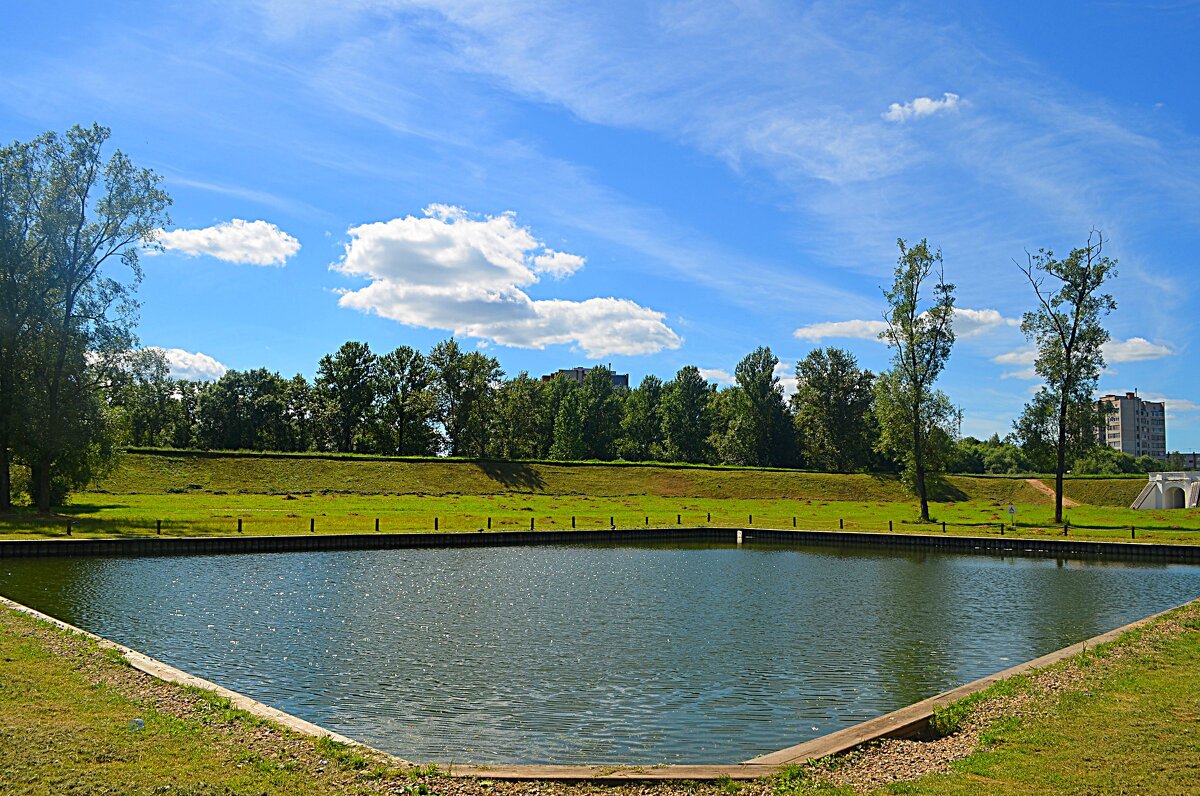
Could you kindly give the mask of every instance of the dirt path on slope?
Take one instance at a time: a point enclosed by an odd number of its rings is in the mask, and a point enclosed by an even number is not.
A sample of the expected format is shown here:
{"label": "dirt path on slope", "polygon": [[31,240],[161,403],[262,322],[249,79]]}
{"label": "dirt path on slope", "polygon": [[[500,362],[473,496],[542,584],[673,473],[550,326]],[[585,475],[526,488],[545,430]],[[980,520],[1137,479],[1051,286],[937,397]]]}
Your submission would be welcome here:
{"label": "dirt path on slope", "polygon": [[[1047,485],[1039,479],[1031,478],[1025,481],[1040,492],[1054,498],[1056,494],[1054,488]],[[1063,495],[1063,507],[1077,507],[1081,504]]]}

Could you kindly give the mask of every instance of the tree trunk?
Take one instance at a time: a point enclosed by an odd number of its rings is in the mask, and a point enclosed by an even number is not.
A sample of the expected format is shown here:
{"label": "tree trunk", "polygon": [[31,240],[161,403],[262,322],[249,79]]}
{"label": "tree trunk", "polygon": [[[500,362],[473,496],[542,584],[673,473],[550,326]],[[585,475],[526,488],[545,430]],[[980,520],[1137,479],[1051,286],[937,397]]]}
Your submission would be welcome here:
{"label": "tree trunk", "polygon": [[41,456],[31,467],[31,491],[38,513],[49,514],[51,510],[51,464],[49,457]]}
{"label": "tree trunk", "polygon": [[0,439],[0,512],[8,512],[12,509],[11,494],[11,459],[8,439],[6,434],[4,439]]}
{"label": "tree trunk", "polygon": [[1058,429],[1056,473],[1055,494],[1055,524],[1061,524],[1063,520],[1063,502],[1064,480],[1066,457],[1066,427],[1068,411],[1067,392],[1063,389],[1063,398],[1060,402]]}
{"label": "tree trunk", "polygon": [[930,522],[925,475],[919,417],[919,408],[918,413],[914,420],[913,430],[915,483],[920,503],[920,516],[922,522]]}

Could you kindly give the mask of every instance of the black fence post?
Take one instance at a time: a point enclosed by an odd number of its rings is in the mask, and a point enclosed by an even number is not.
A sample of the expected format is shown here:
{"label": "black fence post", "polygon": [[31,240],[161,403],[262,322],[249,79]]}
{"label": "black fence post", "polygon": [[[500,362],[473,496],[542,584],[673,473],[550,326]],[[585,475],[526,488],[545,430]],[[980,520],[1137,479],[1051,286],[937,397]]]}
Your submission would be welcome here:
{"label": "black fence post", "polygon": [[439,518],[435,516],[434,521],[434,528],[435,532],[439,530]]}
{"label": "black fence post", "polygon": [[530,519],[530,531],[534,531],[534,524],[535,520],[532,516]]}
{"label": "black fence post", "polygon": [[1136,528],[1133,526],[1131,526],[1131,539],[1136,539]]}
{"label": "black fence post", "polygon": [[315,518],[310,518],[310,533],[316,532],[315,531]]}
{"label": "black fence post", "polygon": [[893,531],[893,521],[891,520],[889,520],[889,532]]}
{"label": "black fence post", "polygon": [[576,517],[572,514],[571,521],[571,525],[572,529],[576,529]]}
{"label": "black fence post", "polygon": [[711,512],[708,512],[706,522],[711,522]]}
{"label": "black fence post", "polygon": [[844,530],[844,520],[843,518],[839,518],[839,530]]}
{"label": "black fence post", "polygon": [[491,531],[492,525],[492,518],[489,516],[487,519],[487,529]]}
{"label": "black fence post", "polygon": [[753,523],[753,515],[751,514],[749,515],[748,516],[748,525],[752,525]]}
{"label": "black fence post", "polygon": [[947,532],[946,523],[945,521],[942,521],[942,532],[945,534]]}
{"label": "black fence post", "polygon": [[377,534],[380,530],[380,522],[379,518],[375,518],[374,523],[374,529]]}
{"label": "black fence post", "polygon": [[237,523],[237,531],[240,535],[243,531],[243,523],[242,518],[238,518]]}
{"label": "black fence post", "polygon": [[797,524],[797,519],[794,515],[792,518],[792,524],[793,528],[795,528]]}
{"label": "black fence post", "polygon": [[648,516],[649,515],[645,516],[645,525],[648,526],[648,522],[649,520]]}
{"label": "black fence post", "polygon": [[610,528],[615,528],[615,521],[614,517],[610,516]]}
{"label": "black fence post", "polygon": [[677,514],[677,525],[680,525],[681,523],[681,514]]}
{"label": "black fence post", "polygon": [[161,536],[161,530],[162,524],[161,519],[157,520],[156,521],[156,533]]}
{"label": "black fence post", "polygon": [[1004,534],[1004,525],[1002,522],[999,527],[1000,527],[1000,534],[1003,538]]}
{"label": "black fence post", "polygon": [[66,527],[66,534],[69,536],[73,535],[72,534],[72,524],[69,520]]}

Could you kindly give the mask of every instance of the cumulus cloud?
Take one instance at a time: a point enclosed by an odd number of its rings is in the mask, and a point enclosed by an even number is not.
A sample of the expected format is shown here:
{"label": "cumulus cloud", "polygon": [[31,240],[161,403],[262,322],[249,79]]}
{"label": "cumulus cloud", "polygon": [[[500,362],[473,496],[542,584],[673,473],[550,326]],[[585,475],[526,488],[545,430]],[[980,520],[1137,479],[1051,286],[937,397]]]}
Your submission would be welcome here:
{"label": "cumulus cloud", "polygon": [[845,321],[815,323],[798,328],[792,333],[799,339],[817,342],[827,338],[868,339],[879,339],[879,335],[888,328],[887,323],[881,320],[876,321],[866,320],[851,320]]}
{"label": "cumulus cloud", "polygon": [[798,381],[795,374],[794,366],[786,361],[779,361],[774,368],[773,375],[778,379],[784,393],[785,397],[789,398],[797,391],[798,385]]}
{"label": "cumulus cloud", "polygon": [[[1153,360],[1173,355],[1174,351],[1166,346],[1154,343],[1140,337],[1134,337],[1124,340],[1111,341],[1103,346],[1103,352],[1106,362],[1112,364]],[[1027,346],[992,357],[992,361],[997,364],[1023,366],[1019,369],[1002,373],[1000,378],[1007,379],[1012,378],[1030,380],[1039,378],[1032,366],[1036,360],[1037,352],[1035,348]],[[1111,375],[1116,372],[1107,369],[1106,373]]]}
{"label": "cumulus cloud", "polygon": [[165,250],[178,252],[191,256],[206,255],[232,263],[265,266],[281,266],[301,248],[299,241],[273,224],[262,220],[248,221],[241,219],[234,220],[205,228],[159,231],[159,242]]}
{"label": "cumulus cloud", "polygon": [[927,97],[918,97],[909,102],[901,103],[891,103],[886,111],[882,115],[883,119],[893,122],[902,123],[910,119],[919,118],[957,109],[960,103],[960,95],[946,91],[941,99],[934,99]]}
{"label": "cumulus cloud", "polygon": [[727,370],[716,368],[699,368],[699,373],[704,380],[714,382],[718,384],[729,385],[734,383],[734,376]]}
{"label": "cumulus cloud", "polygon": [[509,346],[540,349],[553,344],[577,344],[590,357],[648,354],[679,347],[683,340],[663,322],[665,315],[624,298],[600,297],[581,301],[532,299],[523,289],[538,282],[542,274],[563,279],[584,265],[583,257],[546,248],[527,228],[517,225],[514,213],[477,217],[456,206],[430,205],[421,217],[410,216],[352,227],[343,258],[331,268],[347,276],[370,280],[364,288],[342,291],[338,304],[415,326],[443,329]]}
{"label": "cumulus cloud", "polygon": [[198,352],[190,352],[177,348],[150,347],[164,355],[169,365],[171,374],[174,378],[198,381],[210,381],[218,379],[228,370],[226,366],[209,355]]}
{"label": "cumulus cloud", "polygon": [[1154,360],[1173,355],[1174,351],[1166,346],[1154,343],[1144,338],[1138,337],[1133,337],[1123,341],[1111,341],[1103,346],[1103,351],[1106,361],[1112,363],[1123,363]]}
{"label": "cumulus cloud", "polygon": [[[818,342],[826,338],[862,339],[879,339],[879,335],[889,327],[884,320],[860,320],[854,320],[811,324],[796,329],[793,334],[799,339]],[[996,329],[1010,327],[1019,327],[1020,319],[1003,317],[999,311],[992,309],[955,308],[953,327],[958,338],[978,337]]]}

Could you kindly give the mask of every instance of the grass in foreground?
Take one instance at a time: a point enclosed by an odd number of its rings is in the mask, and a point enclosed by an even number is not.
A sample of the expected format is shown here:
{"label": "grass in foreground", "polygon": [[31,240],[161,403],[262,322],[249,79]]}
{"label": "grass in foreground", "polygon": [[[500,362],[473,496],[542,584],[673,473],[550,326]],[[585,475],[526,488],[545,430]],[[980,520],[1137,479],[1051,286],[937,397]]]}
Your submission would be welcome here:
{"label": "grass in foreground", "polygon": [[1055,793],[1090,794],[1200,794],[1200,603],[1193,603],[1169,615],[1156,626],[1134,630],[1113,643],[1086,653],[1065,665],[1076,669],[1073,685],[1057,696],[1043,697],[1027,718],[1001,718],[982,734],[983,748],[951,765],[951,772],[893,785],[881,792],[905,794],[1032,794]]}

